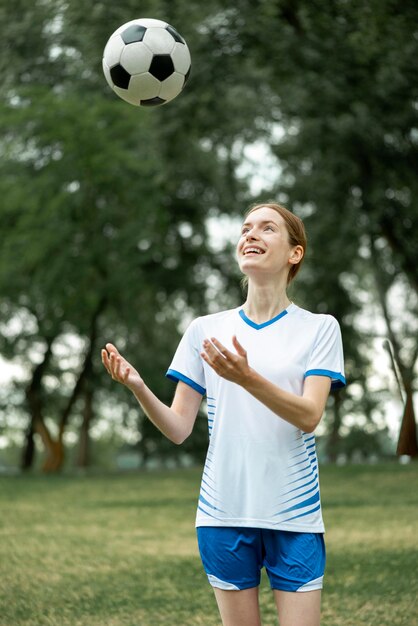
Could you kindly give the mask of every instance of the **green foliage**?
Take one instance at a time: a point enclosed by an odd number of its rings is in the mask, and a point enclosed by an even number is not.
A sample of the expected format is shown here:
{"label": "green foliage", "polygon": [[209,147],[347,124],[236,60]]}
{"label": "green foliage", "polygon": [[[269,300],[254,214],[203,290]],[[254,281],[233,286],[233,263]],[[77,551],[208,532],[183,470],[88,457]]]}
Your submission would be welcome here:
{"label": "green foliage", "polygon": [[[3,330],[0,346],[3,355],[24,364],[26,387],[49,342],[54,351],[41,385],[44,414],[55,422],[70,398],[90,343],[94,341],[94,362],[88,376],[96,391],[95,412],[99,417],[110,393],[117,397],[126,416],[134,405],[126,391],[110,384],[99,364],[98,347],[110,339],[123,349],[162,399],[169,402],[174,388],[162,376],[176,346],[182,320],[216,305],[236,305],[241,298],[229,251],[214,254],[208,243],[207,217],[239,215],[252,198],[247,183],[236,175],[244,146],[259,139],[269,143],[281,166],[268,194],[288,204],[305,219],[309,237],[309,255],[294,291],[298,303],[315,311],[333,313],[342,325],[348,380],[364,384],[370,367],[363,348],[369,339],[353,324],[363,307],[359,292],[370,288],[369,240],[384,241],[384,262],[417,289],[417,105],[418,99],[416,3],[327,0],[320,4],[306,0],[266,2],[241,0],[230,8],[215,0],[206,3],[160,0],[118,3],[102,0],[87,8],[82,1],[17,3],[6,0],[0,8],[0,32],[5,49],[0,60],[4,87],[0,101],[0,118],[5,131],[0,142],[0,231],[0,320]],[[104,82],[100,61],[107,38],[121,24],[140,15],[144,16],[169,20],[187,39],[192,55],[192,76],[183,95],[158,110],[138,110],[117,99]],[[144,451],[170,445],[138,414]],[[69,336],[79,338],[70,361],[59,356]],[[22,413],[22,392],[19,388],[9,401]],[[202,430],[193,444],[200,450],[206,437]],[[79,414],[83,405],[78,401],[72,411]],[[354,403],[348,390],[345,408]]]}

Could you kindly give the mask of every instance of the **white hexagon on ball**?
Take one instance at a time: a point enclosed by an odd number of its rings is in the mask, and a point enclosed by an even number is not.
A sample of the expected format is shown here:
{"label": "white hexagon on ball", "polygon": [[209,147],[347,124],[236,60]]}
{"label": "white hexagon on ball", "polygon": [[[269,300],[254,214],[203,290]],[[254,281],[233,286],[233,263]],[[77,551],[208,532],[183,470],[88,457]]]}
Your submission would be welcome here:
{"label": "white hexagon on ball", "polygon": [[130,91],[114,86],[113,89],[116,94],[122,99],[129,103],[130,104],[137,106],[139,106],[139,101],[133,97]]}
{"label": "white hexagon on ball", "polygon": [[164,28],[153,28],[146,31],[143,39],[143,43],[147,45],[154,54],[170,54],[174,47],[175,41],[171,34]]}
{"label": "white hexagon on ball", "polygon": [[187,45],[180,43],[176,42],[173,51],[171,52],[171,56],[173,61],[174,67],[176,71],[185,75],[190,68],[191,64],[191,58],[189,50]]}
{"label": "white hexagon on ball", "polygon": [[134,42],[136,43],[131,43],[125,46],[120,57],[120,62],[125,69],[132,75],[143,73],[148,71],[153,57],[152,53],[146,45],[142,42]]}
{"label": "white hexagon on ball", "polygon": [[118,35],[113,35],[108,41],[104,50],[103,56],[107,63],[108,67],[111,67],[119,63],[122,52],[124,50],[125,44],[121,37]]}
{"label": "white hexagon on ball", "polygon": [[176,97],[181,91],[184,85],[185,80],[184,75],[174,72],[173,74],[163,81],[161,83],[161,87],[159,97],[164,100],[168,101]]}
{"label": "white hexagon on ball", "polygon": [[145,73],[133,76],[130,79],[129,89],[130,94],[138,104],[143,100],[151,99],[156,97],[159,95],[161,83],[149,73]]}

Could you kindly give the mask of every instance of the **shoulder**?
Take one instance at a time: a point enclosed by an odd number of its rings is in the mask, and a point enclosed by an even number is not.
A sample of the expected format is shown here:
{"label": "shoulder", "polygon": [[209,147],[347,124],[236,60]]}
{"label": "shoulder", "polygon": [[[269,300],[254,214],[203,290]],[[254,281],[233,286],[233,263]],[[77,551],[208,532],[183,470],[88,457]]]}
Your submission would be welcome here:
{"label": "shoulder", "polygon": [[224,327],[235,319],[237,310],[236,308],[198,317],[193,320],[189,325],[186,332],[197,333],[206,333],[215,330],[220,327]]}
{"label": "shoulder", "polygon": [[237,308],[233,308],[235,309],[231,309],[215,313],[202,316],[195,319],[192,323],[197,326],[201,326],[205,327],[211,325],[222,324],[232,319],[236,316]]}
{"label": "shoulder", "polygon": [[296,305],[295,306],[295,312],[294,310],[295,319],[301,322],[301,323],[305,322],[309,324],[315,325],[319,327],[324,325],[327,326],[338,325],[338,321],[334,316],[330,314],[320,313],[314,313]]}

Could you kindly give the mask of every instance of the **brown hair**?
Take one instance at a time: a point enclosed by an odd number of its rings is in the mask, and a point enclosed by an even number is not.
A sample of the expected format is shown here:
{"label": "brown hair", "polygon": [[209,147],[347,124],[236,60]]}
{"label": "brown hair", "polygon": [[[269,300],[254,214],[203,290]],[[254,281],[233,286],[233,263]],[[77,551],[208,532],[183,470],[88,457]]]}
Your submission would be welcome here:
{"label": "brown hair", "polygon": [[[284,220],[288,236],[289,245],[294,246],[299,245],[303,247],[304,251],[304,255],[298,264],[292,265],[289,271],[287,279],[287,285],[289,285],[298,273],[302,264],[307,248],[307,238],[304,225],[301,219],[282,205],[273,202],[251,205],[245,214],[245,218],[255,210],[266,207],[275,210]],[[247,277],[244,277],[243,282],[246,285],[248,281]]]}

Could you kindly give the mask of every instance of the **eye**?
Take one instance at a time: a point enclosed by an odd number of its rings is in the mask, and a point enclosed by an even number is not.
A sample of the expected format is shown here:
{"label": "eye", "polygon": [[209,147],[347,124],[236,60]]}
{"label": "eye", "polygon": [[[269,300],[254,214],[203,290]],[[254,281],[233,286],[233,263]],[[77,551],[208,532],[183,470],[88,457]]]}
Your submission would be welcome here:
{"label": "eye", "polygon": [[269,230],[273,231],[274,230],[272,226],[270,225],[266,225],[265,229],[263,230]]}
{"label": "eye", "polygon": [[246,227],[242,229],[241,233],[242,235],[246,234],[249,230],[250,229]]}

